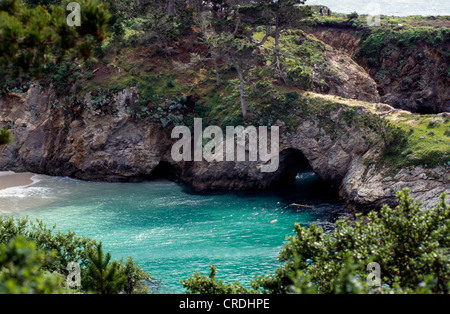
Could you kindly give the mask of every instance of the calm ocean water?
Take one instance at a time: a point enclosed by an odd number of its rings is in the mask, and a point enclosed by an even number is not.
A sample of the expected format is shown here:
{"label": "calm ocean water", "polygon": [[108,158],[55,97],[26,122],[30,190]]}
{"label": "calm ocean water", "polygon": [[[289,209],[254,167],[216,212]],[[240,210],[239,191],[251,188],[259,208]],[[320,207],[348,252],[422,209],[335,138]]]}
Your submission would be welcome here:
{"label": "calm ocean water", "polygon": [[[186,188],[164,180],[139,183],[106,183],[86,182],[65,178],[35,176],[35,183],[29,186],[12,188],[0,191],[0,214],[42,220],[49,226],[56,224],[57,228],[64,231],[71,230],[77,234],[97,239],[103,242],[105,248],[115,259],[130,256],[156,279],[161,281],[159,293],[183,293],[184,289],[180,283],[180,279],[187,279],[196,272],[207,275],[211,264],[217,265],[219,278],[247,283],[257,275],[267,274],[274,271],[280,264],[277,259],[286,236],[292,235],[295,221],[306,225],[314,223],[330,229],[336,219],[345,214],[345,208],[328,189],[312,172],[300,173],[294,186],[279,192],[231,193],[195,193]],[[313,209],[295,206],[291,203],[313,206]]]}
{"label": "calm ocean water", "polygon": [[356,12],[360,14],[364,14],[377,15],[377,14],[399,16],[418,15],[427,16],[450,15],[450,0],[371,0],[373,1],[365,0],[307,0],[305,4],[312,5],[324,5],[329,7],[333,12],[346,13]]}

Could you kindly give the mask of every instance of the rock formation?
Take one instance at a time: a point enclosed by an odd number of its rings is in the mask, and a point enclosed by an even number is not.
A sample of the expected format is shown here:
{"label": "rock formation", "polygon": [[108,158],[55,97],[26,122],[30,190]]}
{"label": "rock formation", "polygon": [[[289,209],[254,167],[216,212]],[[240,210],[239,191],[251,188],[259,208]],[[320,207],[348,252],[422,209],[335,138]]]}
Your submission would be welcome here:
{"label": "rock formation", "polygon": [[448,67],[448,58],[449,44],[448,40],[439,45],[431,44],[424,39],[419,41],[412,47],[397,46],[390,51],[387,46],[384,51],[378,51],[374,57],[376,61],[370,60],[365,55],[360,53],[365,34],[364,30],[356,29],[344,25],[327,26],[319,24],[307,31],[320,40],[335,48],[355,61],[376,81],[377,88],[382,102],[397,108],[419,113],[427,114],[445,112],[450,112],[450,95],[448,89],[449,84]]}
{"label": "rock formation", "polygon": [[[210,189],[263,189],[292,180],[302,166],[309,164],[318,176],[339,190],[340,195],[352,205],[378,207],[385,202],[392,203],[395,198],[395,192],[406,186],[411,188],[413,196],[430,206],[435,204],[437,197],[441,192],[450,190],[450,179],[448,173],[438,167],[427,171],[441,176],[425,176],[419,166],[411,173],[405,169],[397,173],[395,177],[389,177],[387,168],[375,169],[364,163],[365,157],[379,153],[367,139],[374,136],[374,131],[356,124],[348,126],[342,113],[343,106],[329,114],[325,124],[321,113],[300,113],[295,131],[287,137],[283,122],[277,122],[282,131],[280,166],[276,173],[260,173],[259,162],[219,162],[215,163],[197,162],[175,163],[170,156],[171,147],[175,140],[170,137],[171,127],[163,128],[160,123],[134,120],[125,110],[125,102],[137,92],[134,88],[126,89],[116,94],[114,102],[117,111],[116,115],[105,115],[89,107],[89,99],[85,99],[85,107],[77,118],[68,119],[62,110],[53,108],[54,91],[51,87],[43,90],[33,85],[26,94],[11,93],[0,97],[0,125],[9,125],[14,137],[13,144],[0,147],[0,170],[25,171],[90,180],[115,181],[132,181],[146,179],[158,174],[189,185],[199,190]],[[365,106],[355,106],[357,115],[373,114]],[[384,111],[393,110],[389,105],[379,106]]]}

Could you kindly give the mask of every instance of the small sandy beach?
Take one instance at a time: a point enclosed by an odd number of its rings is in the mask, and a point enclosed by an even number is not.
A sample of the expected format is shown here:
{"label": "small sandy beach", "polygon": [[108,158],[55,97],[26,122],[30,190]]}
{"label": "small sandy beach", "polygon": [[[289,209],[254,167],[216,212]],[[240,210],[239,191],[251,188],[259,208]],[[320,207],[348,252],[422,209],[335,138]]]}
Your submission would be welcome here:
{"label": "small sandy beach", "polygon": [[6,171],[4,172],[0,172],[0,190],[6,189],[7,188],[21,186],[25,186],[33,183],[32,178],[34,174],[32,173],[17,173],[10,171]]}

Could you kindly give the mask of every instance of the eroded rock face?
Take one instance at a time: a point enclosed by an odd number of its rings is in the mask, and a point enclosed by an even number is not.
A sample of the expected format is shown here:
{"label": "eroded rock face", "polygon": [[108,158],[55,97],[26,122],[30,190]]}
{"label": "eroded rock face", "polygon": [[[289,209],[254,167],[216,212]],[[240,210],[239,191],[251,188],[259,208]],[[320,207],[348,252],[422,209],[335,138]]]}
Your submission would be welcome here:
{"label": "eroded rock face", "polygon": [[[318,63],[313,72],[314,83],[316,92],[340,96],[346,98],[354,99],[372,102],[380,102],[380,97],[375,80],[368,74],[364,68],[359,65],[354,61],[357,53],[360,48],[361,37],[357,35],[355,30],[344,28],[334,28],[317,26],[308,30],[308,32],[334,49],[327,49],[325,53],[327,62],[327,66],[322,66]],[[325,75],[328,71],[329,75]]]}
{"label": "eroded rock face", "polygon": [[394,51],[382,61],[379,67],[375,67],[369,70],[374,77],[378,77],[378,89],[382,95],[381,100],[397,108],[400,108],[419,113],[426,114],[445,112],[450,112],[450,93],[448,88],[450,81],[445,69],[448,65],[448,58],[444,57],[445,53],[441,47],[432,47],[423,43],[419,43],[415,52],[406,57],[404,51],[398,50]]}
{"label": "eroded rock face", "polygon": [[374,208],[378,208],[384,204],[396,205],[396,192],[405,188],[409,188],[413,197],[419,202],[423,202],[426,208],[436,207],[438,200],[438,196],[445,192],[450,192],[450,175],[444,167],[438,167],[434,169],[426,169],[420,166],[414,167],[414,169],[402,169],[392,177],[389,174],[389,169],[385,169],[377,170],[373,168],[369,169],[365,166],[361,167],[351,167],[351,171],[348,172],[341,184],[340,194],[352,203],[357,204],[361,203]]}
{"label": "eroded rock face", "polygon": [[[299,51],[295,51],[295,49],[291,48],[297,55],[299,59],[305,59],[311,68],[312,89],[314,92],[332,95],[350,99],[373,102],[379,102],[380,98],[378,93],[376,84],[372,77],[350,57],[344,52],[320,40],[315,39],[315,37],[302,32],[293,42],[299,47]],[[312,46],[311,51],[306,50],[306,52],[301,49],[302,45]]]}
{"label": "eroded rock face", "polygon": [[448,41],[438,45],[432,45],[419,40],[413,48],[396,47],[389,55],[375,55],[370,57],[379,61],[376,64],[369,62],[368,58],[359,54],[363,33],[348,27],[332,27],[318,26],[307,31],[312,35],[353,59],[375,80],[381,102],[385,103],[397,108],[424,114],[450,112],[450,95],[448,87],[450,82],[450,78],[447,74],[448,60],[446,53],[450,47]]}
{"label": "eroded rock face", "polygon": [[[327,118],[333,132],[328,132],[323,124],[323,117],[313,115],[306,119],[299,117],[296,129],[290,136],[285,136],[284,123],[279,121],[281,139],[280,146],[280,165],[277,171],[272,173],[261,173],[261,162],[195,162],[175,163],[170,156],[173,141],[170,127],[163,128],[160,124],[134,120],[125,112],[125,103],[136,95],[136,89],[127,89],[117,94],[114,101],[117,115],[105,115],[89,107],[90,99],[85,99],[85,107],[76,118],[69,120],[62,110],[53,108],[55,94],[51,88],[45,91],[33,86],[26,95],[16,94],[2,95],[0,101],[0,125],[9,125],[14,136],[13,144],[0,146],[0,170],[26,171],[59,176],[67,176],[88,180],[115,181],[136,181],[157,174],[162,174],[200,190],[214,189],[233,190],[264,189],[284,183],[294,178],[301,166],[310,165],[317,175],[339,190],[340,196],[352,205],[378,207],[386,202],[393,203],[396,191],[409,186],[413,196],[430,206],[436,205],[438,194],[450,190],[450,176],[442,169],[428,169],[424,178],[424,169],[417,167],[414,171],[403,169],[393,178],[388,176],[389,169],[374,170],[364,164],[364,157],[377,155],[377,148],[371,146],[367,139],[376,136],[371,129],[347,125],[339,111],[334,112]],[[357,108],[357,115],[367,114],[369,110],[362,106]],[[386,105],[385,110],[394,109]]]}
{"label": "eroded rock face", "polygon": [[335,50],[327,50],[325,53],[327,62],[323,64],[317,63],[314,68],[312,75],[314,87],[314,91],[327,94],[344,97],[345,98],[354,99],[371,102],[379,102],[380,98],[375,81],[357,64],[349,57]]}
{"label": "eroded rock face", "polygon": [[[82,179],[111,181],[126,180],[151,174],[153,170],[160,162],[162,158],[170,147],[170,133],[164,131],[160,124],[132,120],[125,112],[124,102],[136,91],[127,89],[117,95],[115,102],[117,109],[117,115],[103,115],[93,110],[83,110],[80,117],[72,121],[68,120],[60,110],[53,108],[55,96],[51,89],[44,91],[32,86],[26,95],[14,94],[3,96],[0,102],[0,124],[13,126],[11,130],[14,136],[14,142],[10,145],[0,147],[0,169],[7,169],[19,171],[29,171],[60,176],[69,176]],[[90,102],[86,100],[87,108]]]}
{"label": "eroded rock face", "polygon": [[318,25],[307,29],[307,32],[314,35],[318,39],[324,42],[352,58],[356,56],[360,48],[361,38],[355,29],[342,26],[343,27],[331,27]]}

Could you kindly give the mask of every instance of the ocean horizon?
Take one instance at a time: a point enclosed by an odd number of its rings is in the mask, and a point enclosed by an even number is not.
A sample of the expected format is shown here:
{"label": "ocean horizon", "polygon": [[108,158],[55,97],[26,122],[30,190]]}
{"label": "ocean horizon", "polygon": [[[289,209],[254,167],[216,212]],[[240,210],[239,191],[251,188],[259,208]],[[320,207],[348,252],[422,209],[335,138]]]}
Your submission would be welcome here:
{"label": "ocean horizon", "polygon": [[413,15],[430,16],[446,16],[450,15],[450,1],[446,0],[430,0],[426,1],[422,0],[394,0],[390,1],[384,0],[375,0],[371,1],[363,0],[307,0],[305,4],[308,5],[323,5],[329,7],[333,12],[342,13],[349,13],[356,12],[359,14],[382,15],[393,16],[409,16]]}

